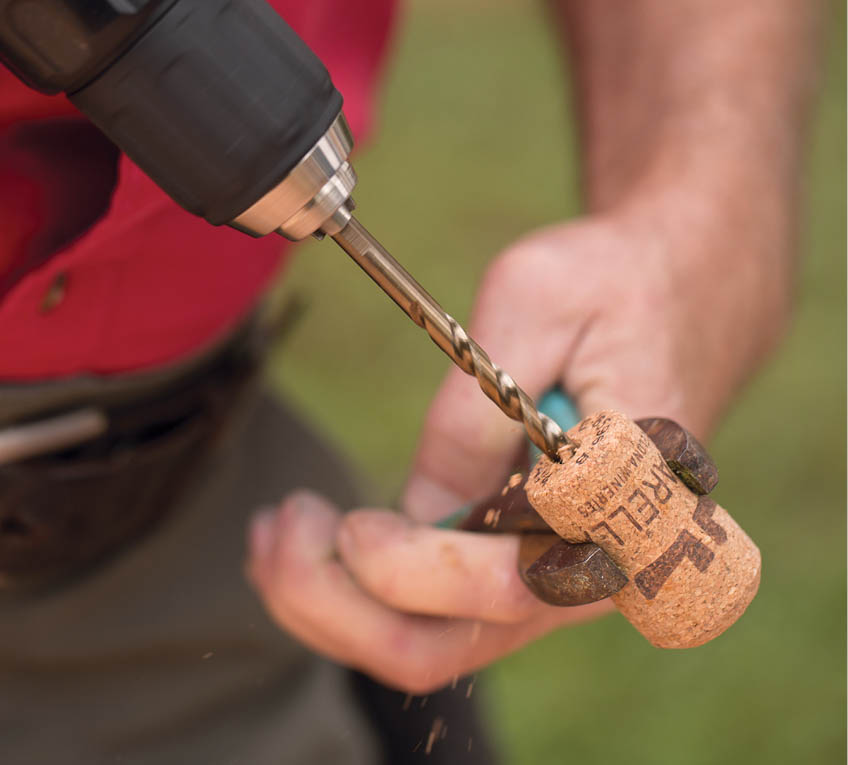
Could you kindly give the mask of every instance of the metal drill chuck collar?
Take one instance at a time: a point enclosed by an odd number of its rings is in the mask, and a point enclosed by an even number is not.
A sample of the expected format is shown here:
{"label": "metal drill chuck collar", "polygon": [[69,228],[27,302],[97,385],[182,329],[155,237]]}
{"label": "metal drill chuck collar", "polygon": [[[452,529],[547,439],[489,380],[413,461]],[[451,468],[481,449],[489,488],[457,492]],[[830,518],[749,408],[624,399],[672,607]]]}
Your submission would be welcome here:
{"label": "metal drill chuck collar", "polygon": [[317,233],[333,235],[342,229],[350,219],[350,196],[357,180],[356,174],[348,161],[353,145],[353,138],[343,114],[339,114],[327,131],[282,181],[232,221],[230,226],[257,238],[275,232],[297,242]]}

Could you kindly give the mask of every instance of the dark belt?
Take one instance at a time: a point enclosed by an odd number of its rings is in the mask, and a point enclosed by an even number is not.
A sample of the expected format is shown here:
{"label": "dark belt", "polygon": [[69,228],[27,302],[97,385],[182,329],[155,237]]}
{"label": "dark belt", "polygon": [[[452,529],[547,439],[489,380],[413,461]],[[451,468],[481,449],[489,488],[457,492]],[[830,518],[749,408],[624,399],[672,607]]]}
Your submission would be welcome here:
{"label": "dark belt", "polygon": [[[182,365],[174,374],[149,376],[150,384],[126,385],[126,379],[90,387],[94,392],[65,402],[61,408],[32,413],[32,395],[25,395],[27,418],[0,427],[0,505],[0,588],[29,587],[65,581],[101,562],[150,529],[172,507],[196,466],[211,449],[215,436],[256,374],[263,344],[253,322],[199,362]],[[47,394],[45,401],[55,401],[58,397]],[[125,391],[115,396],[116,387]]]}

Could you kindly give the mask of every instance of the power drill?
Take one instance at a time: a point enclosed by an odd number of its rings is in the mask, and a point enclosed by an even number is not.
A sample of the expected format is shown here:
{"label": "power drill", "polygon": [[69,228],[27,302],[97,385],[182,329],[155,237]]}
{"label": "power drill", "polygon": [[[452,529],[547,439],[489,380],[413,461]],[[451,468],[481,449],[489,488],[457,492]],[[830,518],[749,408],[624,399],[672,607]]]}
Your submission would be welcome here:
{"label": "power drill", "polygon": [[510,417],[522,422],[531,441],[554,460],[572,444],[558,424],[538,410],[530,398],[467,334],[352,215],[356,175],[348,160],[354,142],[342,111],[342,98],[321,61],[264,0],[0,0],[0,59],[27,84],[45,93],[62,93],[183,208],[215,225],[228,225],[256,238],[275,232],[293,240],[330,235],[379,286],[414,320],[461,369],[476,377],[483,391]]}
{"label": "power drill", "polygon": [[[356,176],[348,160],[354,142],[342,112],[342,99],[321,62],[264,0],[0,0],[0,59],[26,83],[46,93],[62,92],[182,207],[214,225],[228,225],[256,238],[275,232],[293,240],[330,235],[436,344],[511,418],[522,422],[531,442],[550,459],[540,459],[528,485],[533,507],[562,538],[541,555],[535,546],[526,582],[543,599],[563,606],[614,594],[622,611],[654,644],[669,647],[696,645],[720,633],[742,613],[756,591],[760,569],[759,551],[733,520],[705,495],[711,488],[688,474],[710,465],[701,448],[680,426],[664,420],[659,430],[666,449],[657,451],[637,425],[612,412],[586,419],[568,435],[497,365],[352,215]],[[647,532],[645,527],[661,514],[644,490],[663,487],[664,518]],[[608,509],[613,512],[587,528],[582,514]],[[663,587],[684,558],[695,565]],[[612,559],[596,544],[606,527]],[[590,572],[592,597],[580,599]],[[641,482],[628,500],[637,468]],[[708,579],[698,579],[716,559]],[[663,466],[666,462],[680,473],[677,478]],[[620,515],[632,523],[622,531]],[[647,547],[640,533],[654,541]]]}

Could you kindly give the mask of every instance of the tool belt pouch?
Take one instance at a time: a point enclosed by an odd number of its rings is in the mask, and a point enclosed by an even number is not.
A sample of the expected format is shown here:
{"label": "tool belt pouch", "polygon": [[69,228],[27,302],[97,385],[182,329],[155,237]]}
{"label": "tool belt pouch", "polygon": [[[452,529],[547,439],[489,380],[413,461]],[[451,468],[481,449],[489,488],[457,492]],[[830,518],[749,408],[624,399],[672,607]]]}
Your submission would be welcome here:
{"label": "tool belt pouch", "polygon": [[107,410],[109,429],[104,435],[81,447],[0,466],[0,589],[40,586],[66,580],[108,557],[152,527],[173,505],[197,465],[208,452],[218,430],[254,376],[257,358],[230,350],[201,372],[153,395]]}

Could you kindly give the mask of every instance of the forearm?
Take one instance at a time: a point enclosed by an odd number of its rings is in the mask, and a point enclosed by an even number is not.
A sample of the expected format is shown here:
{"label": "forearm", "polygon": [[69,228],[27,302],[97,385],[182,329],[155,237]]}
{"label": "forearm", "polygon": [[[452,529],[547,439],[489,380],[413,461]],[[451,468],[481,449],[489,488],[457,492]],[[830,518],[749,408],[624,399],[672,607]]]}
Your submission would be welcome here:
{"label": "forearm", "polygon": [[667,282],[647,310],[659,310],[656,300],[675,305],[666,321],[680,321],[692,347],[691,374],[701,375],[706,365],[716,373],[710,384],[723,391],[711,408],[715,412],[782,337],[794,287],[803,146],[816,70],[816,53],[821,9],[815,0],[626,0],[555,0],[557,18],[571,54],[576,104],[580,122],[586,203],[590,214],[611,215],[628,229],[626,240],[651,244],[638,258],[655,256],[652,273]]}
{"label": "forearm", "polygon": [[788,254],[793,236],[804,129],[815,66],[819,4],[809,0],[674,0],[592,0],[557,0],[557,18],[569,43],[581,130],[587,204],[591,211],[603,211],[644,197],[645,193],[682,189],[724,214],[731,211],[739,226],[770,231],[770,238],[761,245]]}

